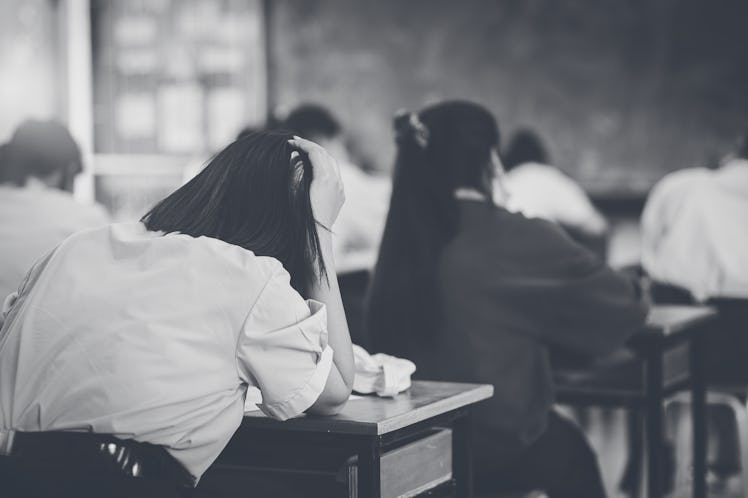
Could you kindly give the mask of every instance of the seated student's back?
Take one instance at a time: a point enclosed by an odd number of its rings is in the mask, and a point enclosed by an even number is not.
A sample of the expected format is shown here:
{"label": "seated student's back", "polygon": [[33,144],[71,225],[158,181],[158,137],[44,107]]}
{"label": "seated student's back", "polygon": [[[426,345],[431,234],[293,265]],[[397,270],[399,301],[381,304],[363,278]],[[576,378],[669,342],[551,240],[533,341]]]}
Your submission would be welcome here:
{"label": "seated student's back", "polygon": [[685,288],[698,302],[713,298],[748,298],[748,231],[745,227],[748,216],[748,135],[735,154],[718,169],[688,168],[668,174],[654,186],[647,200],[642,216],[642,266],[655,281]]}
{"label": "seated student's back", "polygon": [[62,125],[52,122],[29,121],[20,126],[6,147],[2,165],[0,191],[0,299],[15,291],[26,273],[37,259],[43,256],[69,235],[78,231],[107,224],[109,220],[106,211],[98,205],[77,203],[66,189],[71,186],[73,177],[80,171],[80,153],[70,134]]}
{"label": "seated student's back", "polygon": [[[398,148],[391,206],[371,289],[367,323],[376,349],[412,359],[417,366],[416,376],[425,379],[493,383],[495,396],[476,407],[475,436],[478,487],[494,491],[543,489],[551,496],[604,496],[604,491],[593,453],[579,431],[552,410],[553,390],[548,351],[551,344],[589,355],[611,352],[644,322],[645,311],[633,283],[613,271],[550,222],[513,213],[491,200],[494,176],[501,167],[496,150],[500,138],[493,115],[478,105],[465,102],[445,102],[396,119]],[[495,197],[500,200],[506,195],[500,190]]]}
{"label": "seated student's back", "polygon": [[[117,224],[72,234],[36,264],[15,295],[7,300],[6,321],[0,333],[0,432],[63,433],[68,441],[78,432],[94,433],[77,440],[82,447],[103,437],[147,443],[165,449],[194,485],[222,450],[241,422],[248,385],[258,387],[262,394],[261,410],[280,421],[307,412],[324,415],[338,412],[347,399],[353,382],[352,351],[332,264],[331,233],[319,227],[332,225],[342,203],[342,189],[335,161],[318,145],[280,133],[256,133],[228,145],[192,180],[156,205],[140,222]],[[109,486],[148,487],[151,481],[117,473],[97,459],[60,461],[49,457],[43,446],[37,455],[10,454],[10,464],[19,472],[7,472],[0,458],[0,472],[15,476],[19,496],[34,496],[36,460],[56,471],[55,477],[43,472],[37,479],[57,480],[76,496],[111,496],[107,490],[89,494],[91,482],[73,477],[100,472],[110,476]],[[151,469],[152,485],[175,487],[179,484]]]}

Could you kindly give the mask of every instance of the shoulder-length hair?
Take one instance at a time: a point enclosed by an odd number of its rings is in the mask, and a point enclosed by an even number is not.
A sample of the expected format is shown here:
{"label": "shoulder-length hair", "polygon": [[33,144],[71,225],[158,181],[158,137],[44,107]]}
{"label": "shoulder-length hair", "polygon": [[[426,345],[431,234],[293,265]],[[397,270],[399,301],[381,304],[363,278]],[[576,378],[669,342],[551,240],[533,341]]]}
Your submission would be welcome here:
{"label": "shoulder-length hair", "polygon": [[291,285],[304,296],[314,279],[323,278],[326,274],[310,200],[309,190],[312,179],[312,169],[307,159],[302,155],[291,161],[292,148],[288,141],[293,135],[282,131],[258,131],[239,138],[217,154],[197,176],[154,206],[141,220],[148,230],[183,233],[194,237],[207,236],[245,248],[260,256],[271,256],[280,261],[291,276]]}
{"label": "shoulder-length hair", "polygon": [[456,188],[463,187],[472,188],[484,193],[490,198],[490,185],[494,175],[491,151],[499,145],[499,130],[491,112],[476,104],[462,101],[451,101],[434,105],[419,112],[401,115],[394,120],[397,148],[391,201],[378,259],[370,289],[366,321],[368,334],[376,348],[387,351],[390,344],[401,344],[410,337],[426,338],[438,321],[438,293],[436,277],[438,260],[442,249],[458,232],[459,207],[454,195]]}

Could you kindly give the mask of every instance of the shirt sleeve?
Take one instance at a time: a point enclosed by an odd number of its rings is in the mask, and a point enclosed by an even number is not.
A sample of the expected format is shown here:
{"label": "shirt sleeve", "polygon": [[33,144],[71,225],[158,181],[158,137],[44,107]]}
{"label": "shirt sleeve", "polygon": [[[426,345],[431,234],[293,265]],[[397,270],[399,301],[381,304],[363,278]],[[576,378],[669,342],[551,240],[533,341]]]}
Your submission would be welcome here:
{"label": "shirt sleeve", "polygon": [[620,346],[631,334],[644,325],[648,307],[640,299],[637,287],[631,279],[614,271],[592,253],[572,241],[558,228],[544,221],[538,220],[528,224],[531,231],[527,235],[534,247],[527,250],[529,254],[521,264],[528,271],[525,275],[504,279],[497,285],[502,291],[502,298],[516,313],[515,319],[527,330],[539,336],[541,340],[581,354],[600,355],[610,353]]}
{"label": "shirt sleeve", "polygon": [[327,341],[327,316],[324,304],[311,300],[306,301],[291,287],[289,274],[280,268],[270,278],[250,312],[241,330],[237,348],[237,357],[240,375],[244,381],[260,388],[263,403],[257,406],[268,416],[282,420],[297,416],[310,407],[322,393],[332,366],[333,352]]}

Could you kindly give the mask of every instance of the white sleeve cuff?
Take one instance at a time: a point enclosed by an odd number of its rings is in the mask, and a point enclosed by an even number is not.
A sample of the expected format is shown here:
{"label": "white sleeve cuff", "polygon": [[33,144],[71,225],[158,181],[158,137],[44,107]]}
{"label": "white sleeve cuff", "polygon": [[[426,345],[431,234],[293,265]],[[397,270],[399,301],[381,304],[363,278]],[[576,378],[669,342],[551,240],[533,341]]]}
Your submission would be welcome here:
{"label": "white sleeve cuff", "polygon": [[333,359],[333,349],[328,345],[325,346],[321,353],[316,366],[312,374],[304,385],[297,390],[293,392],[289,398],[281,402],[273,404],[260,404],[256,405],[267,415],[278,420],[286,420],[298,416],[314,404],[321,394],[325,386],[331,370]]}

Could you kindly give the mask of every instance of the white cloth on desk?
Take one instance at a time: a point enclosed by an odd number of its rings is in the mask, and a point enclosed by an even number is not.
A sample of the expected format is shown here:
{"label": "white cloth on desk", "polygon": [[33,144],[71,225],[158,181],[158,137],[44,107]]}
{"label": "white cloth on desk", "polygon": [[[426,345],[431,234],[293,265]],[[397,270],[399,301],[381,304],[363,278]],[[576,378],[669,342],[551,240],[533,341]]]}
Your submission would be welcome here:
{"label": "white cloth on desk", "polygon": [[655,185],[648,198],[642,217],[642,266],[654,280],[686,288],[698,300],[702,301],[712,297],[748,298],[748,160],[734,160],[716,170],[697,168],[685,169],[668,174]]}
{"label": "white cloth on desk", "polygon": [[259,386],[263,396],[262,411],[275,418],[284,419],[298,415],[311,406],[323,390],[332,364],[332,350],[327,344],[326,307],[316,301],[306,301],[290,286],[288,274],[278,261],[212,238],[150,232],[140,223],[126,223],[78,233],[65,240],[53,253],[35,266],[9,312],[0,336],[0,431],[90,431],[162,445],[197,478],[211,465],[242,421],[247,385]]}
{"label": "white cloth on desk", "polygon": [[374,393],[383,397],[392,397],[409,388],[411,384],[411,377],[416,369],[415,364],[408,360],[380,353],[371,355],[363,348],[357,345],[353,345],[355,372],[353,390],[362,394]]}
{"label": "white cloth on desk", "polygon": [[547,165],[535,163],[525,163],[510,170],[502,178],[508,197],[505,205],[509,211],[521,213],[528,217],[540,218],[578,229],[588,234],[601,235],[607,228],[606,221],[593,205],[586,193],[579,185],[557,168]]}
{"label": "white cloth on desk", "polygon": [[345,191],[346,200],[333,227],[334,236],[333,240],[336,263],[336,269],[341,273],[372,269],[375,265],[389,207],[391,188],[391,182],[389,178],[367,174],[354,165],[341,160],[340,171]]}
{"label": "white cloth on desk", "polygon": [[32,178],[27,186],[22,188],[0,185],[0,300],[9,294],[16,291],[24,276],[36,260],[42,257],[68,236],[80,230],[93,228],[107,224],[109,220],[106,212],[101,206],[77,203],[69,193],[47,187]]}

